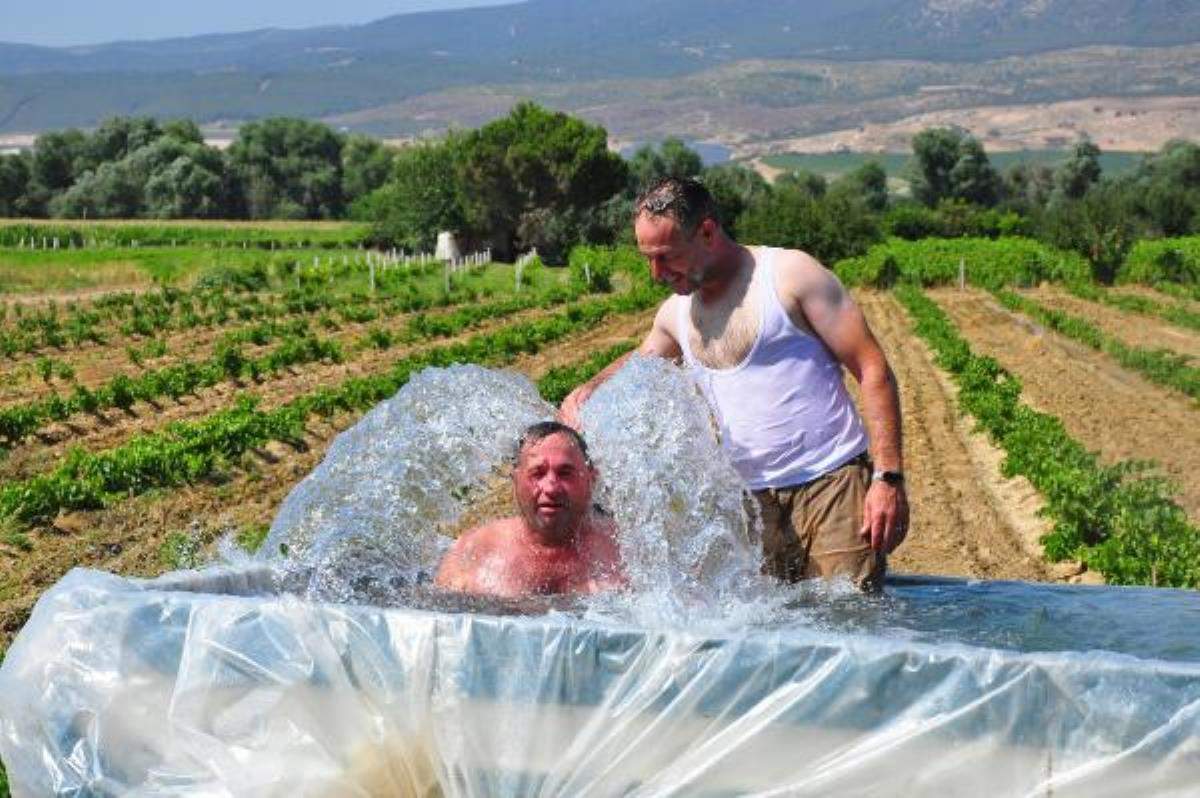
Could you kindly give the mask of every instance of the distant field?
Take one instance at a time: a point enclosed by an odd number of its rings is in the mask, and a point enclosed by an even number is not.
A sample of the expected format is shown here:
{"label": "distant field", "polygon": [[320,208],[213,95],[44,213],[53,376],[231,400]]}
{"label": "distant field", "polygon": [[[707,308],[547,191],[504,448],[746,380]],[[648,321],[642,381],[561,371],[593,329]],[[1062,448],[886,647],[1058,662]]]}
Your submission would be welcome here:
{"label": "distant field", "polygon": [[[890,176],[901,176],[910,157],[909,153],[791,153],[766,156],[759,160],[772,168],[784,170],[801,170],[826,175],[838,175],[852,170],[865,163],[873,161],[881,163]],[[1065,158],[1067,153],[1063,150],[1021,150],[1017,151],[989,153],[989,158],[995,167],[1002,171],[1017,163],[1039,163],[1056,164]],[[1100,162],[1105,174],[1119,174],[1133,170],[1143,156],[1143,153],[1114,151],[1101,153]]]}

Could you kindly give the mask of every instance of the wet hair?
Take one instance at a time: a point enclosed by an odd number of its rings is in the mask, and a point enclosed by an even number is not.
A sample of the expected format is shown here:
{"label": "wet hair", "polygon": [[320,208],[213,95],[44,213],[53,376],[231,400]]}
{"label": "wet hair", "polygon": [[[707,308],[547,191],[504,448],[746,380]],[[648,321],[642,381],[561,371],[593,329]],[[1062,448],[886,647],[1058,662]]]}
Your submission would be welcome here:
{"label": "wet hair", "polygon": [[684,234],[690,236],[707,217],[720,224],[718,208],[712,195],[704,185],[696,179],[670,176],[658,180],[645,188],[635,201],[634,212],[635,219],[643,214],[660,217],[665,216],[675,220]]}
{"label": "wet hair", "polygon": [[569,437],[579,449],[587,465],[592,468],[592,463],[585,440],[574,428],[556,421],[542,421],[529,426],[522,432],[517,444],[513,459],[514,464],[518,463],[522,451],[527,447],[555,434],[563,434]]}

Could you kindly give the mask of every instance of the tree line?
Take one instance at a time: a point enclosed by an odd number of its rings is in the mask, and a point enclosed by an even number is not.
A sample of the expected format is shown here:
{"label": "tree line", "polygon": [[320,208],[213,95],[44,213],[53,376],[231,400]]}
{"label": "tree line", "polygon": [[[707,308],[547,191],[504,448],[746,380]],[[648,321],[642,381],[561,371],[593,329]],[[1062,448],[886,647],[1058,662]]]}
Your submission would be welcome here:
{"label": "tree line", "polygon": [[1057,165],[1019,163],[1003,172],[994,167],[980,141],[958,128],[931,128],[914,135],[911,159],[903,175],[911,189],[906,197],[891,191],[885,167],[873,161],[832,179],[813,173],[789,171],[770,183],[754,170],[737,163],[704,166],[699,155],[676,138],[638,148],[628,159],[609,150],[605,128],[525,101],[501,118],[472,130],[454,130],[442,139],[393,149],[365,136],[343,135],[317,122],[279,117],[246,124],[225,152],[205,145],[195,123],[137,118],[112,118],[91,134],[73,130],[41,135],[30,153],[0,157],[0,215],[81,217],[353,219],[371,222],[378,243],[428,252],[439,230],[454,230],[467,246],[490,247],[502,258],[535,246],[549,262],[561,262],[574,243],[607,244],[629,240],[631,206],[639,188],[665,174],[699,177],[712,189],[726,226],[737,238],[805,249],[828,263],[859,254],[889,235],[903,238],[1026,235],[1085,256],[1099,279],[1110,280],[1132,244],[1139,238],[1200,233],[1200,144],[1173,140],[1124,175],[1104,175],[1097,145],[1081,137]]}
{"label": "tree line", "polygon": [[114,117],[90,133],[75,129],[42,134],[29,152],[0,157],[0,216],[18,217],[97,218],[294,219],[343,219],[351,202],[381,185],[390,174],[393,151],[372,137],[339,134],[323,124],[299,119],[273,118],[245,124],[227,151],[206,144],[196,123],[184,119],[162,122],[149,117]]}

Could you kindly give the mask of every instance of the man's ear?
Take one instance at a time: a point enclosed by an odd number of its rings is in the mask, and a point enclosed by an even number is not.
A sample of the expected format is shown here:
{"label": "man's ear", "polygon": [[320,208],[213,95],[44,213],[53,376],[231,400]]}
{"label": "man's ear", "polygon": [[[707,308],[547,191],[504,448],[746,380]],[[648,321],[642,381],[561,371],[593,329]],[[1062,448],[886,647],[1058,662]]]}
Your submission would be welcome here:
{"label": "man's ear", "polygon": [[716,235],[718,226],[716,221],[711,217],[707,217],[701,221],[699,229],[702,242],[707,246],[711,246],[716,239]]}

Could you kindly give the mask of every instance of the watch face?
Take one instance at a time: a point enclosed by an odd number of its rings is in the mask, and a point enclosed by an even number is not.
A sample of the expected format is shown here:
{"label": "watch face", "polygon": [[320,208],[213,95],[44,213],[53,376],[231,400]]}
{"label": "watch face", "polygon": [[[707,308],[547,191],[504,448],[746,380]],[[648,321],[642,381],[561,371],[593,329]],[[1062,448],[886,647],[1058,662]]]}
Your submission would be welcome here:
{"label": "watch face", "polygon": [[895,486],[903,483],[903,475],[901,472],[893,471],[884,471],[879,473],[879,479],[887,484]]}

